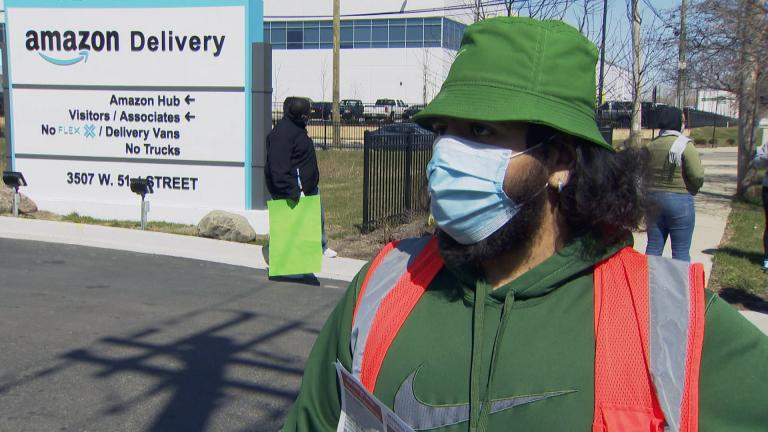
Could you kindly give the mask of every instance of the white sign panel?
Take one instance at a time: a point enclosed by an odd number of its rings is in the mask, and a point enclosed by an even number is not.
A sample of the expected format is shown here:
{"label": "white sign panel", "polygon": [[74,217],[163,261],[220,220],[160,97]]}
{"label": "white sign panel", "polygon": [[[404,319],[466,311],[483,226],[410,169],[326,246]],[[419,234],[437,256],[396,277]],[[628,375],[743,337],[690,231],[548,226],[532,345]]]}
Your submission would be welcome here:
{"label": "white sign panel", "polygon": [[150,218],[160,213],[168,221],[195,223],[211,208],[242,212],[250,207],[250,96],[250,40],[261,40],[250,33],[255,20],[261,21],[261,2],[256,0],[226,0],[220,1],[132,0],[108,2],[96,0],[18,0],[6,1],[10,96],[10,124],[14,169],[22,171],[30,184],[24,191],[44,209],[61,212],[76,211],[106,217],[137,219],[137,197],[129,191],[130,178],[149,178],[155,190]]}
{"label": "white sign panel", "polygon": [[14,91],[13,125],[17,156],[26,154],[71,155],[181,161],[213,161],[244,162],[245,115],[244,92],[200,92],[69,90],[42,90],[21,88]]}
{"label": "white sign panel", "polygon": [[7,8],[8,35],[11,42],[10,59],[15,84],[71,84],[137,86],[245,86],[245,6],[233,7],[157,8],[62,9],[58,8]]}

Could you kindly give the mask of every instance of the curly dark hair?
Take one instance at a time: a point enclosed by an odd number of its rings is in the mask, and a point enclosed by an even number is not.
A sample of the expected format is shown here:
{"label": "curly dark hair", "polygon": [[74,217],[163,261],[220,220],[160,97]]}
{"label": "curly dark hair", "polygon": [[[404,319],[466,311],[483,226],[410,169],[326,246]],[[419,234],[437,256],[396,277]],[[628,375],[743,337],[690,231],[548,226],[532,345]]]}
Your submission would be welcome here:
{"label": "curly dark hair", "polygon": [[[641,226],[651,205],[647,192],[648,184],[648,151],[629,148],[614,152],[583,139],[571,137],[571,149],[566,148],[567,144],[565,139],[554,139],[559,144],[542,146],[542,151],[546,157],[550,151],[572,151],[572,168],[570,178],[560,194],[559,209],[573,235],[584,233],[594,234],[602,247],[608,246],[626,237]],[[531,125],[528,130],[527,145],[531,146],[558,136],[560,132],[542,125]]]}

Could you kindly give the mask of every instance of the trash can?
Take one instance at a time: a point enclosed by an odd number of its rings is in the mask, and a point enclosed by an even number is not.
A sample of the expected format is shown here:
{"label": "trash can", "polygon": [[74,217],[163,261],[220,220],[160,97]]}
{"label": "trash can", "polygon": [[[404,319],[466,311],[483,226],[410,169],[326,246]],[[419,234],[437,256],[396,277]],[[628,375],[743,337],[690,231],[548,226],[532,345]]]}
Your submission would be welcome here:
{"label": "trash can", "polygon": [[613,128],[609,126],[604,126],[606,127],[599,127],[599,130],[602,136],[608,144],[613,145]]}

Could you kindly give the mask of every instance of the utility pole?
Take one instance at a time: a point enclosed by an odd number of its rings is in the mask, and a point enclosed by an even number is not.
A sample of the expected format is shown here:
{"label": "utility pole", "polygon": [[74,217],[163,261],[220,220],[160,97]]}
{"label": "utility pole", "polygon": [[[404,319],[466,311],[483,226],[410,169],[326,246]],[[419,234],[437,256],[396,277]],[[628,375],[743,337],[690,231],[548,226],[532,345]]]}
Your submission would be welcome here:
{"label": "utility pole", "polygon": [[340,145],[340,109],[339,105],[340,99],[340,93],[339,89],[340,85],[340,0],[333,0],[333,79],[333,84],[332,118],[333,126],[332,139],[334,147]]}
{"label": "utility pole", "polygon": [[602,105],[603,101],[604,83],[604,75],[605,53],[606,33],[607,11],[608,6],[607,4],[607,0],[604,0],[603,5],[602,30],[600,52],[599,84],[598,93],[598,108]]}
{"label": "utility pole", "polygon": [[638,147],[641,142],[641,92],[642,88],[641,81],[641,47],[640,34],[641,18],[639,12],[639,0],[632,0],[632,35],[633,55],[634,59],[633,66],[633,104],[631,121],[630,138],[631,145]]}
{"label": "utility pole", "polygon": [[678,108],[683,109],[685,105],[686,89],[686,71],[687,67],[686,60],[686,24],[687,0],[682,0],[680,14],[679,52],[677,86],[677,104]]}

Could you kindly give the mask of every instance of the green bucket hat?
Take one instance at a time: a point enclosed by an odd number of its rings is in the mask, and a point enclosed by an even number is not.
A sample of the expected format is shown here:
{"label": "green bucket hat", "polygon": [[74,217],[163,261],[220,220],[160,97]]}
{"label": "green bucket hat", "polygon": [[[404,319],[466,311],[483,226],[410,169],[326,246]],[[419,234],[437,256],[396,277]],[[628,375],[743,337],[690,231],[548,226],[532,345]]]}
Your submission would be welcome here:
{"label": "green bucket hat", "polygon": [[459,50],[438,95],[414,117],[414,121],[427,128],[435,117],[450,117],[470,120],[493,121],[515,121],[542,124],[613,150],[600,133],[595,120],[595,70],[598,54],[597,48],[576,29],[560,21],[549,20],[543,21],[520,17],[500,17],[481,21],[466,28]]}

